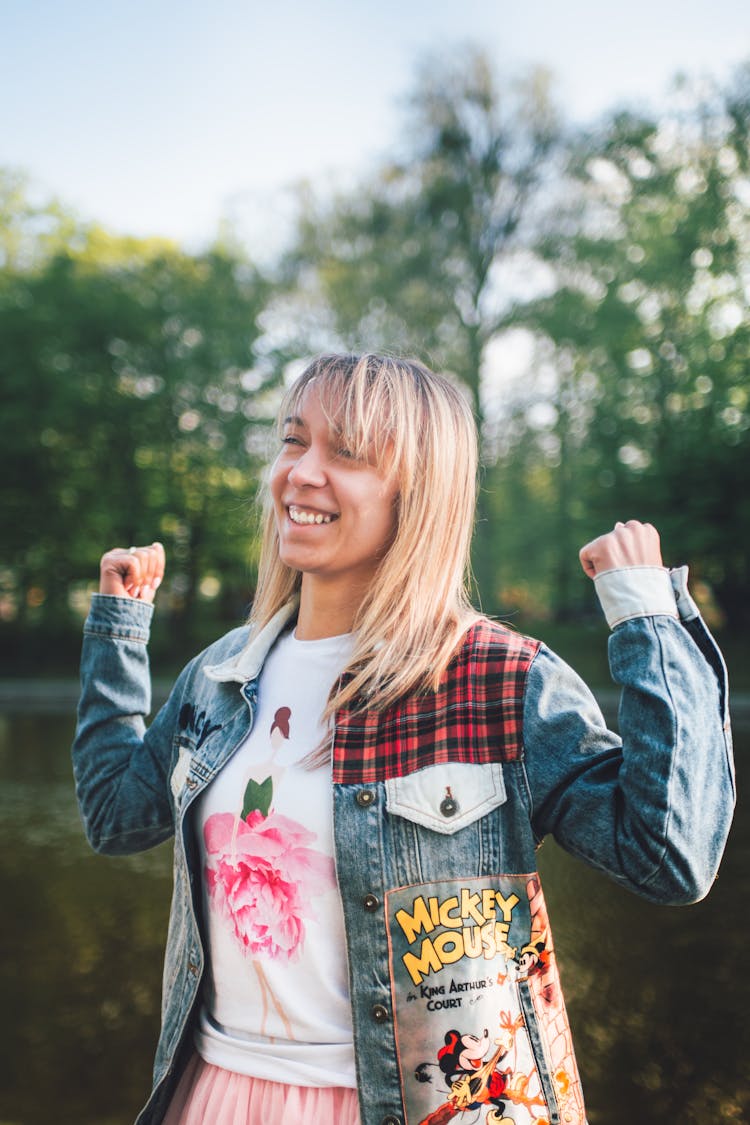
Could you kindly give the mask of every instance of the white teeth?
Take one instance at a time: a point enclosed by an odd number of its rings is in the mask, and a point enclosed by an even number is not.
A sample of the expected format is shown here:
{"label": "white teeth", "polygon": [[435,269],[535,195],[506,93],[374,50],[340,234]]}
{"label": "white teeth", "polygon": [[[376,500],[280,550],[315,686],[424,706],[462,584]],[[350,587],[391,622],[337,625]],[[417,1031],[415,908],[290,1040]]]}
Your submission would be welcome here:
{"label": "white teeth", "polygon": [[327,524],[331,522],[333,517],[329,514],[315,513],[300,509],[294,506],[288,508],[290,519],[297,524],[305,525],[314,524]]}

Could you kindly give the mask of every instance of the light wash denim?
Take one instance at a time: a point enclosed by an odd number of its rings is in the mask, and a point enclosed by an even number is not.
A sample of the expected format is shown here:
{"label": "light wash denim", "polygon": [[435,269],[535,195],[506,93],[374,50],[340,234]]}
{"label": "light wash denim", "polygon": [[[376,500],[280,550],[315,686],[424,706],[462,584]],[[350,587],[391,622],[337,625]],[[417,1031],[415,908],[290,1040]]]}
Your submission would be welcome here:
{"label": "light wash denim", "polygon": [[[333,796],[337,870],[344,909],[362,1125],[397,1125],[405,1120],[392,1002],[388,936],[382,918],[386,896],[410,885],[536,872],[536,846],[549,833],[568,851],[655,903],[688,903],[706,895],[716,874],[730,825],[735,798],[725,669],[720,654],[686,590],[684,569],[672,574],[679,616],[662,613],[625,617],[609,637],[612,678],[622,687],[619,736],[609,731],[588,688],[565,663],[542,645],[529,671],[525,695],[522,760],[499,765],[430,766],[414,775],[366,785],[335,785]],[[191,1047],[205,957],[200,928],[201,884],[190,806],[245,738],[252,725],[260,671],[268,650],[295,610],[288,607],[247,647],[247,628],[231,632],[192,661],[180,675],[167,701],[147,729],[151,689],[146,651],[152,608],[134,600],[96,595],[85,625],[79,722],[73,753],[78,798],[88,840],[98,852],[116,855],[147,849],[175,834],[174,887],[163,980],[162,1027],[155,1060],[153,1093],[137,1124],[161,1122]],[[563,1120],[549,1072],[547,1044],[536,1043],[550,1122]],[[442,825],[435,804],[450,769],[452,788],[465,815]]]}

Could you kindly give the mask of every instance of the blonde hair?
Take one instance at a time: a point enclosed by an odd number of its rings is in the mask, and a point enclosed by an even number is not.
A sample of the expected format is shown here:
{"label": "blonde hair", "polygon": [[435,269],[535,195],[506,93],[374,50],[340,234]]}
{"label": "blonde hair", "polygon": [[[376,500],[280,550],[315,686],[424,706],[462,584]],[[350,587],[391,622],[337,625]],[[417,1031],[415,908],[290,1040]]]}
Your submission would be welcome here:
{"label": "blonde hair", "polygon": [[[333,688],[326,711],[327,717],[346,704],[381,711],[408,693],[435,689],[464,632],[477,617],[468,596],[469,554],[476,505],[477,433],[470,406],[457,386],[416,361],[371,354],[360,355],[320,355],[306,369],[286,394],[278,420],[299,413],[300,400],[313,379],[324,410],[353,453],[371,458],[381,471],[397,481],[396,532],[354,620],[355,646],[349,665]],[[258,585],[249,623],[257,632],[299,591],[302,574],[281,562],[273,506],[266,494]]]}

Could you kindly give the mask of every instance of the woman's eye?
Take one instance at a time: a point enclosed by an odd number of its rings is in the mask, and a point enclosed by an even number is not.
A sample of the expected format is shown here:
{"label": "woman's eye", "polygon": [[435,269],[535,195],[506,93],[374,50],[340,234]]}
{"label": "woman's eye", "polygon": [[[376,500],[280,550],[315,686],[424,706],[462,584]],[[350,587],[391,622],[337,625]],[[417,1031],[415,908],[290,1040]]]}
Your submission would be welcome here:
{"label": "woman's eye", "polygon": [[293,435],[284,435],[281,440],[283,445],[301,445],[302,443],[301,439]]}

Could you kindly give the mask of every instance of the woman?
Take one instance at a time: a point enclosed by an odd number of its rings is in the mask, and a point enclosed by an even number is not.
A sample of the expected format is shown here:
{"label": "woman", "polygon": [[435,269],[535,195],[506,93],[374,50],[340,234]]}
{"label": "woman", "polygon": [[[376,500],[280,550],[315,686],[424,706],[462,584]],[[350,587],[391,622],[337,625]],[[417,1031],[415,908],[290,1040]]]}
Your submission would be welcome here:
{"label": "woman", "polygon": [[622,691],[621,738],[608,730],[586,685],[547,648],[474,612],[464,589],[475,499],[476,435],[469,407],[455,386],[416,363],[369,355],[319,357],[290,389],[280,415],[280,451],[271,469],[258,589],[249,625],[227,635],[188,665],[150,727],[146,646],[152,601],[165,569],[161,545],[107,552],[85,631],[80,716],[73,756],[82,815],[93,847],[114,854],[147,848],[175,834],[175,882],[164,977],[163,1017],[151,1098],[137,1122],[287,1122],[439,1125],[456,1117],[498,1123],[584,1122],[586,1118],[534,851],[544,835],[654,902],[689,902],[706,895],[721,859],[734,801],[724,664],[685,588],[686,572],[664,570],[656,530],[631,520],[581,550],[611,626],[610,663]]}

